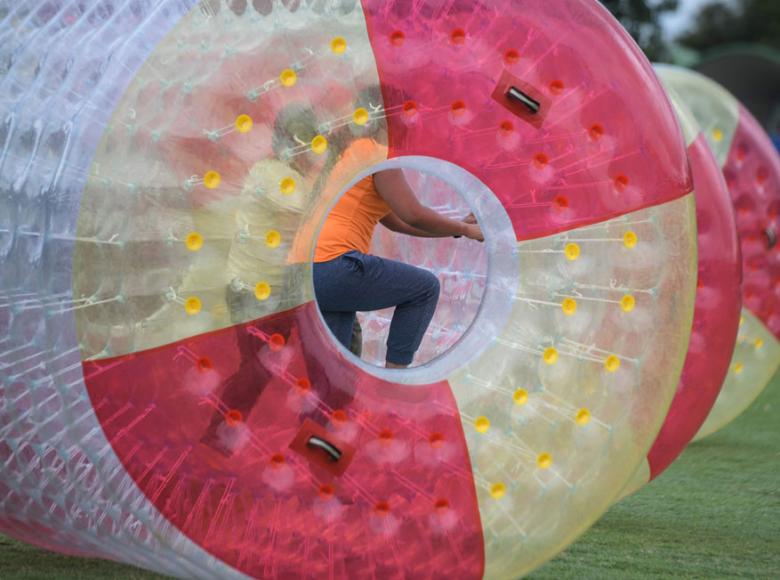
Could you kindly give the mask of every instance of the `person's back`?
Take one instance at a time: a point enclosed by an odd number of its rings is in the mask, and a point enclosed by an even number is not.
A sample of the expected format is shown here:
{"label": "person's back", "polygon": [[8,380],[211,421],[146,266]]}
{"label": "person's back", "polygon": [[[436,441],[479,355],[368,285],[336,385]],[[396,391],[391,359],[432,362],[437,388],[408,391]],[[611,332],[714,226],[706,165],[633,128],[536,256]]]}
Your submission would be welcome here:
{"label": "person's back", "polygon": [[316,246],[314,262],[327,262],[351,251],[357,251],[365,254],[369,253],[372,235],[377,224],[392,211],[390,207],[376,191],[373,175],[369,175],[358,182],[346,192],[329,213],[320,233]]}

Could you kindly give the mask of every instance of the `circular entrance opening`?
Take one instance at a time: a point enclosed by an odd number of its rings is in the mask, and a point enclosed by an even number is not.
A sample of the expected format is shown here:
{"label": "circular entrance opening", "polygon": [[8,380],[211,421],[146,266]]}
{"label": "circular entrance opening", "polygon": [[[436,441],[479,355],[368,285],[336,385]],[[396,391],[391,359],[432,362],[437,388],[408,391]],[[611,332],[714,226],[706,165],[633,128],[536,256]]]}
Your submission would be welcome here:
{"label": "circular entrance opening", "polygon": [[[423,384],[445,379],[464,366],[494,340],[507,317],[517,281],[516,243],[513,228],[501,204],[488,188],[469,172],[446,161],[425,157],[405,157],[379,163],[354,178],[333,203],[322,224],[325,224],[333,211],[343,215],[342,199],[368,176],[392,169],[401,169],[418,202],[442,216],[458,221],[475,220],[481,228],[485,239],[483,243],[463,237],[444,236],[436,237],[394,230],[392,221],[382,220],[375,229],[366,258],[344,260],[346,271],[344,297],[358,292],[350,306],[341,300],[338,307],[348,314],[354,306],[355,322],[349,342],[335,320],[327,297],[320,292],[318,303],[322,320],[335,347],[349,360],[375,376],[395,382]],[[405,299],[403,290],[409,266],[435,277],[439,293],[430,323],[422,317],[410,325],[408,318],[392,323]],[[416,324],[424,328],[424,333],[410,365],[403,369],[386,368],[389,336],[422,330]],[[316,246],[324,244],[323,229],[321,224]],[[314,274],[316,295],[319,274]],[[413,273],[408,285],[415,284]]]}

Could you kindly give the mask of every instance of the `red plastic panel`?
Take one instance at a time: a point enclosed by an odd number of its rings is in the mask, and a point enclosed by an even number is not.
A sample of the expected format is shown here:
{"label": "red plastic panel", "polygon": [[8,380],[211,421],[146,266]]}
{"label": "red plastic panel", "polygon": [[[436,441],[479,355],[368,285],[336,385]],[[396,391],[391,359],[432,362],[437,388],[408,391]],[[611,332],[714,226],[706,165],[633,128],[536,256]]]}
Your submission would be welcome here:
{"label": "red plastic panel", "polygon": [[[519,240],[535,238],[600,221],[677,198],[691,191],[684,144],[673,113],[663,90],[637,47],[605,10],[586,0],[527,0],[522,2],[458,0],[436,3],[398,1],[372,2],[362,1],[383,90],[390,134],[390,156],[425,155],[448,160],[469,170],[491,188],[509,212]],[[547,110],[539,111],[544,120],[538,128],[491,97],[506,71],[523,82]]]}
{"label": "red plastic panel", "polygon": [[691,338],[679,386],[665,421],[648,455],[651,479],[663,472],[679,455],[698,431],[713,405],[727,374],[736,339],[741,307],[741,260],[730,197],[719,168],[704,138],[701,134],[689,147],[688,152],[694,180],[698,234],[698,284]]}
{"label": "red plastic panel", "polygon": [[745,108],[740,105],[740,117],[724,169],[724,174],[730,190],[736,212],[738,230],[742,249],[744,278],[743,287],[744,306],[760,319],[776,337],[780,339],[780,244],[771,245],[770,238],[780,236],[780,156],[761,126]]}
{"label": "red plastic panel", "polygon": [[[483,541],[470,462],[455,402],[447,383],[410,387],[383,382],[356,369],[325,344],[315,303],[308,304],[272,317],[135,354],[125,359],[83,364],[92,404],[112,447],[135,482],[163,515],[197,544],[239,570],[255,577],[298,577],[303,557],[310,577],[382,578],[387,577],[425,578],[433,574],[450,578],[478,578],[484,569]],[[306,419],[357,449],[341,477],[288,449]]]}

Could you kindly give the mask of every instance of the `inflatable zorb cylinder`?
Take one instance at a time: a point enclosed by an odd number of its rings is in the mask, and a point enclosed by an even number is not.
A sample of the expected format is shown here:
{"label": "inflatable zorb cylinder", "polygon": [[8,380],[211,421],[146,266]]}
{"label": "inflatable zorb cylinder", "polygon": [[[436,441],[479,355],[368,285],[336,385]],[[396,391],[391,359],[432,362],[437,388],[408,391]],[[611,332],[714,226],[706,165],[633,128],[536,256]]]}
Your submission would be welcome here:
{"label": "inflatable zorb cylinder", "polygon": [[694,184],[696,206],[698,262],[695,307],[690,341],[679,385],[664,422],[642,466],[624,493],[630,493],[659,476],[680,454],[694,437],[710,413],[730,368],[730,361],[735,349],[741,310],[742,264],[731,197],[720,167],[707,142],[706,137],[690,111],[672,89],[667,92],[673,104],[685,138]]}
{"label": "inflatable zorb cylinder", "polygon": [[[290,576],[503,578],[524,575],[563,549],[607,508],[645,458],[675,393],[690,335],[695,292],[696,238],[692,189],[685,145],[670,105],[642,53],[605,9],[595,1],[459,2],[133,2],[95,3],[22,2],[2,12],[4,74],[0,88],[2,341],[0,345],[0,530],[49,549],[122,561],[186,578]],[[482,301],[473,323],[448,352],[427,364],[401,372],[383,370],[348,356],[327,331],[314,300],[310,262],[319,227],[342,191],[369,173],[392,167],[424,172],[449,184],[469,204],[486,233],[487,272]]]}
{"label": "inflatable zorb cylinder", "polygon": [[722,169],[734,205],[743,263],[743,307],[737,344],[725,383],[709,416],[696,437],[700,439],[722,428],[742,413],[759,395],[775,374],[780,364],[780,256],[777,247],[777,233],[780,229],[780,156],[755,118],[725,88],[699,73],[675,67],[657,66],[662,81],[687,104],[701,126]]}

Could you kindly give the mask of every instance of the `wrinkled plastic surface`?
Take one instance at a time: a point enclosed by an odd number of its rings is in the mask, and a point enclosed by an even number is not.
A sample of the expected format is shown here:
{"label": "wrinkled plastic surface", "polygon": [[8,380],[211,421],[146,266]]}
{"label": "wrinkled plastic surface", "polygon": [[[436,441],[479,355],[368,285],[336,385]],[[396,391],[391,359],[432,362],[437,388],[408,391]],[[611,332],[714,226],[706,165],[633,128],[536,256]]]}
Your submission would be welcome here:
{"label": "wrinkled plastic surface", "polygon": [[[104,2],[88,7],[55,2],[21,3],[1,12],[3,26],[2,133],[2,326],[0,526],[3,531],[54,550],[117,559],[181,577],[228,577],[277,575],[505,577],[520,576],[559,552],[606,509],[648,452],[678,382],[693,313],[695,233],[685,150],[670,106],[640,51],[600,5],[584,1],[511,3],[301,2]],[[316,312],[307,260],[324,214],[344,187],[377,164],[411,155],[437,158],[467,169],[504,207],[498,215],[478,187],[460,192],[488,227],[486,302],[459,344],[475,344],[448,365],[425,367],[426,384],[353,366],[333,344]],[[342,476],[288,447],[308,419],[354,455]],[[491,97],[507,70],[549,105],[542,122],[528,122]],[[437,379],[436,368],[458,368]]]}

